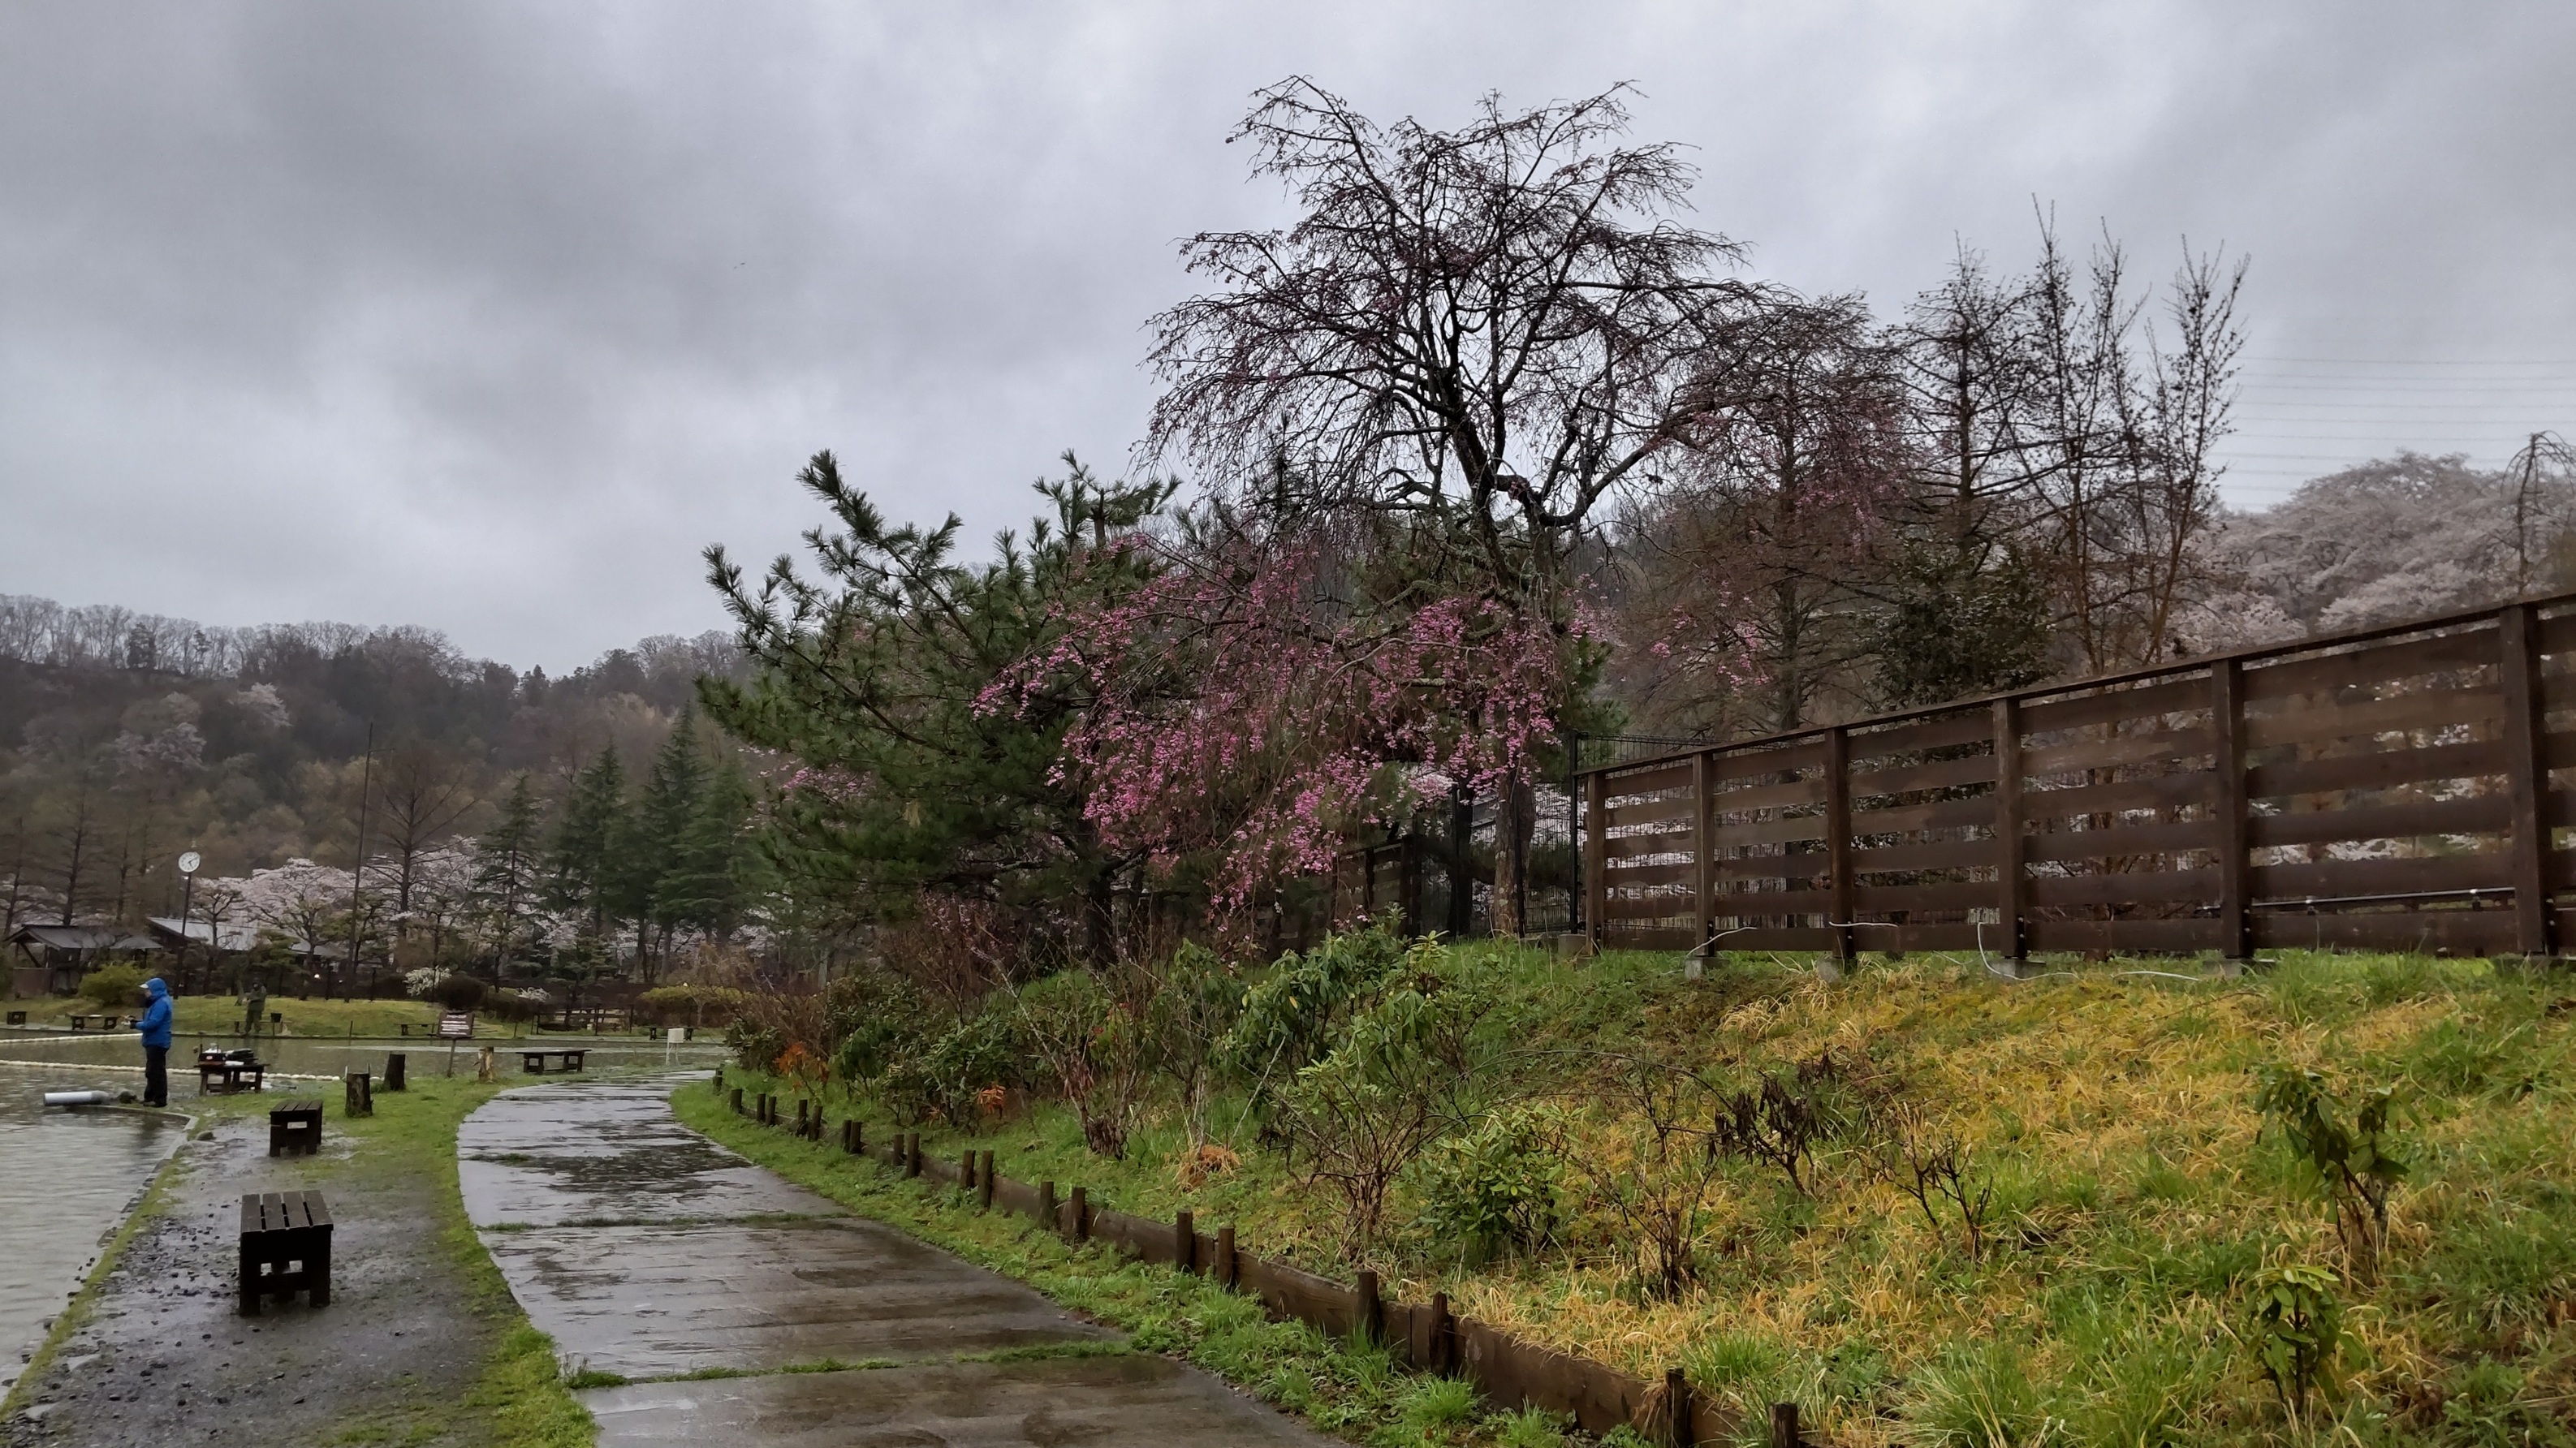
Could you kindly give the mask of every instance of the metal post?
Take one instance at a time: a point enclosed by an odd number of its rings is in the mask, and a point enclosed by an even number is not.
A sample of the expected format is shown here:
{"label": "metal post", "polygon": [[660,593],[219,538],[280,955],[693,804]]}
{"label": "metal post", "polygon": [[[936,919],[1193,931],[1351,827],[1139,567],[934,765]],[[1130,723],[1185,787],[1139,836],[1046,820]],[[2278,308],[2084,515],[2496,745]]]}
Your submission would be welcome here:
{"label": "metal post", "polygon": [[1587,799],[1583,856],[1583,874],[1586,900],[1585,925],[1587,935],[1596,952],[1602,945],[1607,912],[1606,895],[1606,781],[1602,773],[1587,775]]}

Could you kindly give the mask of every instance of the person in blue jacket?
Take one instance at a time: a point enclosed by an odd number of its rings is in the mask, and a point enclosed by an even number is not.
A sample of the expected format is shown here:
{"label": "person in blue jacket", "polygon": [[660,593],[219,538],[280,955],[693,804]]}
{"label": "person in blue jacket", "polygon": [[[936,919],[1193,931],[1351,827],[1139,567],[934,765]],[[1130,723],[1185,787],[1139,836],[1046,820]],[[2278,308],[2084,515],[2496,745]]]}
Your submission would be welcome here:
{"label": "person in blue jacket", "polygon": [[172,1041],[173,1005],[164,981],[156,976],[144,982],[149,1005],[137,1023],[145,1059],[145,1105],[166,1107],[168,1094],[167,1057]]}

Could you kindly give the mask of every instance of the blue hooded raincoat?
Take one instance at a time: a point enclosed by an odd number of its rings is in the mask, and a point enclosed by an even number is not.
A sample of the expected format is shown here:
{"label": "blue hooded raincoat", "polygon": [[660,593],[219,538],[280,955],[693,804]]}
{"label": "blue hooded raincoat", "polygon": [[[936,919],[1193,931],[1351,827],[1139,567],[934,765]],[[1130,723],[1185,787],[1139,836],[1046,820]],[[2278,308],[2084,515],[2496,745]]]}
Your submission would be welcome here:
{"label": "blue hooded raincoat", "polygon": [[156,977],[144,982],[149,1004],[137,1024],[141,1046],[166,1049],[171,1045],[173,1005],[164,981]]}

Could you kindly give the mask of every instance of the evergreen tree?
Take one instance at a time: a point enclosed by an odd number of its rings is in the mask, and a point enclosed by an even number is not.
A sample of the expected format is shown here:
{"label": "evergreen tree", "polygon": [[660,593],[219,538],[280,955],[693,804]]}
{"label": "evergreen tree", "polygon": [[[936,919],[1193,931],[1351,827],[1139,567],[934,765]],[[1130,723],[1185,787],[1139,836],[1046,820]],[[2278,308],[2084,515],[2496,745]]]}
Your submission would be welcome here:
{"label": "evergreen tree", "polygon": [[637,922],[639,954],[644,952],[646,927],[650,926],[664,947],[678,919],[671,887],[685,843],[696,820],[707,783],[708,766],[698,736],[694,706],[684,705],[668,739],[660,750],[616,849],[613,873],[616,913]]}
{"label": "evergreen tree", "polygon": [[524,915],[540,890],[540,808],[529,777],[523,772],[517,776],[496,824],[477,841],[478,865],[473,887],[478,905],[495,926],[496,971],[506,972],[510,955],[522,932]]}
{"label": "evergreen tree", "polygon": [[612,870],[626,804],[622,764],[614,747],[606,748],[576,776],[557,825],[547,863],[547,903],[553,908],[586,916],[585,934],[594,938],[606,936],[612,884]]}
{"label": "evergreen tree", "polygon": [[721,940],[729,936],[742,922],[751,899],[761,890],[761,861],[750,834],[755,797],[739,761],[728,755],[716,765],[701,795],[699,807],[662,883],[663,905],[675,923],[691,926]]}

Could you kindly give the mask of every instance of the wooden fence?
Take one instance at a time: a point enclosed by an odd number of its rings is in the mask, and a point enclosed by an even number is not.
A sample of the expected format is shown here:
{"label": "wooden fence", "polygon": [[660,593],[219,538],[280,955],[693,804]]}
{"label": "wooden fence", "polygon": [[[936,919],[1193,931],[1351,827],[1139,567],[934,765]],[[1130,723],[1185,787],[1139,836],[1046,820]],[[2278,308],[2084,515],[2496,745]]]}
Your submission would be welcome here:
{"label": "wooden fence", "polygon": [[[1358,1334],[1385,1344],[1407,1366],[1464,1377],[1494,1402],[1566,1414],[1594,1434],[1629,1425],[1657,1444],[1688,1446],[1723,1441],[1735,1428],[1739,1414],[1725,1405],[1702,1402],[1676,1369],[1654,1385],[1596,1363],[1525,1342],[1497,1328],[1450,1312],[1444,1296],[1410,1304],[1385,1298],[1373,1272],[1349,1286],[1239,1249],[1234,1226],[1201,1233],[1186,1209],[1171,1222],[1144,1218],[1091,1202],[1083,1187],[1059,1193],[1056,1183],[1018,1181],[997,1172],[992,1151],[963,1151],[947,1160],[923,1155],[918,1132],[871,1132],[855,1119],[836,1127],[840,1150],[870,1157],[903,1174],[973,1195],[978,1205],[1031,1216],[1070,1241],[1101,1241],[1139,1259],[1212,1278],[1259,1301],[1274,1317],[1301,1320],[1337,1337]],[[733,1111],[819,1142],[828,1136],[823,1111],[800,1098],[790,1123],[775,1095],[746,1098],[741,1087],[729,1092]],[[1793,1409],[1784,1442],[1797,1442]],[[727,1090],[720,1070],[716,1089]]]}
{"label": "wooden fence", "polygon": [[1972,950],[2014,962],[2035,951],[2214,952],[2236,959],[2266,948],[2336,946],[2458,954],[2554,955],[2570,924],[2555,895],[2576,883],[2576,864],[2556,836],[2576,815],[2576,595],[2567,595],[1609,765],[1583,773],[1585,923],[1599,947],[1689,950]]}

